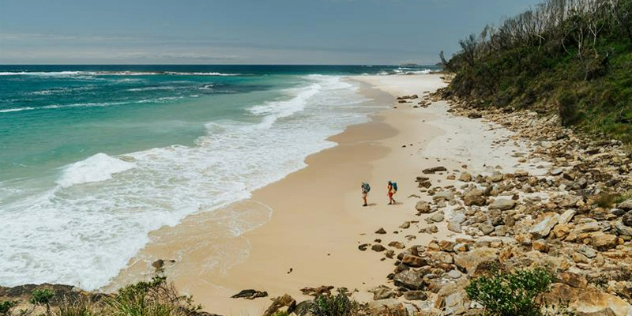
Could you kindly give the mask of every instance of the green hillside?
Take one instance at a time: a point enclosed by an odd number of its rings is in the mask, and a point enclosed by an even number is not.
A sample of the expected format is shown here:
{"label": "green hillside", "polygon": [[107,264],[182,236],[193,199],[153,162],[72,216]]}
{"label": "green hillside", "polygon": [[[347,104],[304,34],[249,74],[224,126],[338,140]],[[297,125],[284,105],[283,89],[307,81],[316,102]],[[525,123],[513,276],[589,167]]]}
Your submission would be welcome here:
{"label": "green hillside", "polygon": [[500,26],[486,26],[479,35],[472,35],[460,42],[462,50],[456,54],[448,61],[440,54],[446,70],[454,72],[456,76],[444,93],[448,97],[459,97],[475,107],[512,107],[516,109],[530,109],[545,113],[558,113],[564,125],[592,133],[606,135],[632,144],[632,0],[549,0],[537,6],[502,22]]}

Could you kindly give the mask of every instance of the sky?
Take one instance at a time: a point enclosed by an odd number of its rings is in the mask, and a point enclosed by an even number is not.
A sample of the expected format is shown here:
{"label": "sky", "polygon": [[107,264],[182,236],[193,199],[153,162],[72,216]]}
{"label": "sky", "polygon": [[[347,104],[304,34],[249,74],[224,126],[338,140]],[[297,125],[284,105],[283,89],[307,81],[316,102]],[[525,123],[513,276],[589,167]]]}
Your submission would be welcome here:
{"label": "sky", "polygon": [[443,49],[448,57],[458,50],[458,40],[472,33],[478,34],[485,24],[497,24],[505,17],[512,16],[542,1],[539,0],[178,0],[0,0],[0,64],[355,64],[394,65],[404,63],[433,64],[439,61],[438,55]]}

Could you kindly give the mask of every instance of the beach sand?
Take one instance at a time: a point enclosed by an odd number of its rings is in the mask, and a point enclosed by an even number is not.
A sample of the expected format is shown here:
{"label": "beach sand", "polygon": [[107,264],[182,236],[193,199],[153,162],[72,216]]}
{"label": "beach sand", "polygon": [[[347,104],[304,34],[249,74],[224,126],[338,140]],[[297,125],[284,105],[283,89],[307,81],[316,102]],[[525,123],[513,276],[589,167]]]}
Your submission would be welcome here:
{"label": "beach sand", "polygon": [[[408,246],[416,244],[425,245],[431,240],[457,237],[440,224],[437,234],[416,233],[427,225],[421,217],[416,216],[415,205],[419,200],[430,200],[417,186],[414,178],[421,175],[424,168],[443,166],[449,170],[442,175],[430,175],[434,183],[441,185],[459,185],[456,181],[446,180],[446,174],[457,174],[466,169],[472,173],[491,173],[497,167],[508,173],[518,168],[528,170],[533,166],[521,166],[512,154],[524,150],[518,142],[505,142],[513,137],[510,132],[488,122],[453,116],[445,102],[435,102],[427,108],[412,108],[413,103],[397,104],[395,97],[432,91],[446,85],[439,74],[406,76],[361,76],[347,78],[365,83],[364,93],[391,108],[372,116],[370,122],[348,127],[343,133],[329,138],[339,145],[307,157],[307,167],[253,193],[252,198],[212,213],[204,213],[188,217],[178,226],[164,228],[151,234],[152,241],[112,284],[121,284],[144,276],[155,259],[176,259],[176,263],[166,263],[165,273],[182,292],[193,295],[196,302],[202,304],[206,311],[223,315],[260,315],[270,303],[269,297],[250,300],[229,298],[244,288],[267,291],[272,298],[288,293],[299,301],[310,298],[301,294],[300,288],[327,285],[359,290],[354,296],[361,301],[369,301],[373,295],[366,291],[375,286],[388,283],[386,277],[393,269],[392,260],[380,261],[382,255],[370,250],[360,251],[357,246],[381,238],[384,246],[393,241],[400,241]],[[386,187],[389,180],[396,181],[400,187],[396,195],[397,205],[387,205]],[[222,220],[241,221],[243,231],[221,231],[217,222]],[[362,207],[360,184],[370,182],[369,207]],[[396,228],[406,221],[419,221],[406,230]],[[374,234],[381,227],[387,230],[387,235]],[[222,257],[232,259],[223,263]],[[409,242],[407,235],[416,238]],[[237,218],[228,215],[241,214]]]}

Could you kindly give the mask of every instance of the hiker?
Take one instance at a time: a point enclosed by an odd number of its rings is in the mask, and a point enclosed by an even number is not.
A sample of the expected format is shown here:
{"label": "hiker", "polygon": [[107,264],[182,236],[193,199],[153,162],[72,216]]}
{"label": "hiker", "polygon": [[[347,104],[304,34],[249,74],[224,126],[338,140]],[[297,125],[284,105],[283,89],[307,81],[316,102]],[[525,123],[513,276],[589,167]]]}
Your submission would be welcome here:
{"label": "hiker", "polygon": [[369,184],[364,182],[363,182],[361,186],[362,194],[362,196],[364,203],[362,206],[364,207],[368,206],[367,201],[367,196],[369,192],[371,189]]}
{"label": "hiker", "polygon": [[393,197],[394,195],[397,191],[397,183],[395,182],[389,181],[387,186],[388,192],[387,194],[389,198],[389,205],[396,204],[396,202]]}

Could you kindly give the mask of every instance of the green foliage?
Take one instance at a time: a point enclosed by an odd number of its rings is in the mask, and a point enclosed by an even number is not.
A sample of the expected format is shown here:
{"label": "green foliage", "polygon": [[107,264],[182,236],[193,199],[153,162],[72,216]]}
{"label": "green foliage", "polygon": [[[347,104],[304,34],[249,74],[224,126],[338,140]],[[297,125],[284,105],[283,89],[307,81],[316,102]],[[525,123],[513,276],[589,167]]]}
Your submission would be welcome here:
{"label": "green foliage", "polygon": [[554,279],[552,274],[544,269],[537,268],[533,270],[523,270],[512,273],[504,273],[498,272],[491,277],[487,277],[483,276],[472,280],[466,288],[466,292],[471,299],[483,305],[490,315],[499,316],[536,316],[540,315],[540,305],[535,301],[539,296],[546,291]]}
{"label": "green foliage", "polygon": [[54,297],[55,293],[53,290],[49,289],[44,289],[40,290],[35,290],[32,292],[32,296],[30,300],[31,304],[42,305],[46,305],[50,304],[51,299]]}
{"label": "green foliage", "polygon": [[564,125],[595,134],[604,134],[632,145],[632,70],[632,22],[632,0],[593,1],[589,0],[564,1],[560,0],[544,0],[542,4],[506,20],[498,26],[487,26],[479,36],[470,36],[460,42],[462,50],[456,54],[448,61],[443,60],[444,66],[457,74],[445,93],[446,97],[454,96],[469,100],[471,104],[542,111],[559,114]]}
{"label": "green foliage", "polygon": [[6,316],[10,315],[11,310],[16,306],[18,302],[16,301],[0,301],[0,314],[4,316]]}
{"label": "green foliage", "polygon": [[310,308],[311,312],[314,316],[348,316],[355,315],[359,308],[359,304],[350,298],[350,293],[344,288],[340,288],[337,295],[320,295],[315,298]]}
{"label": "green foliage", "polygon": [[136,284],[127,286],[119,290],[118,293],[111,298],[106,299],[105,303],[109,306],[109,311],[111,315],[116,316],[183,316],[192,314],[201,309],[201,306],[194,306],[190,297],[182,296],[178,295],[172,285],[166,283],[166,277],[156,277],[149,282],[140,282]]}
{"label": "green foliage", "polygon": [[289,316],[288,312],[286,311],[280,311],[274,314],[272,315],[275,316]]}

